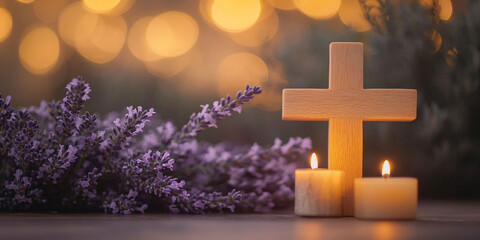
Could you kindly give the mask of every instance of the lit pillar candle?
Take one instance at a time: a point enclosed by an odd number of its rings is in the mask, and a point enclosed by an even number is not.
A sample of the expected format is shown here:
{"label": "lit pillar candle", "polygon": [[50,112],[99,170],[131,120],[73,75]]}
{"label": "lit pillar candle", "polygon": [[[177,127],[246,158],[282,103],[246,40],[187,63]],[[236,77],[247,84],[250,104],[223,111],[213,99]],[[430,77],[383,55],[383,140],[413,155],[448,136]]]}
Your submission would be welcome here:
{"label": "lit pillar candle", "polygon": [[311,169],[297,169],[295,172],[295,214],[301,216],[306,216],[331,217],[342,216],[342,199],[344,192],[344,171],[335,170],[319,169],[316,155],[313,153],[311,157]]}
{"label": "lit pillar candle", "polygon": [[381,219],[397,220],[416,219],[418,183],[417,178],[398,177],[390,178],[390,166],[387,160],[384,163],[382,172],[383,178],[356,178],[354,184],[354,216],[363,219]]}

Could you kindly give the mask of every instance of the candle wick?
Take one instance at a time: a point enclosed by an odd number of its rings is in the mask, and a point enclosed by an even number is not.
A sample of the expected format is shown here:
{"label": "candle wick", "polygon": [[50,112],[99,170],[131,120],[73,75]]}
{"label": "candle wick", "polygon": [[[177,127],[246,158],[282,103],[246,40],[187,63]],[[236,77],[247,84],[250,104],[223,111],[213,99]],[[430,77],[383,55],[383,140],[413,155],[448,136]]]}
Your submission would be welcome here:
{"label": "candle wick", "polygon": [[388,179],[390,174],[384,174],[383,176],[385,180]]}

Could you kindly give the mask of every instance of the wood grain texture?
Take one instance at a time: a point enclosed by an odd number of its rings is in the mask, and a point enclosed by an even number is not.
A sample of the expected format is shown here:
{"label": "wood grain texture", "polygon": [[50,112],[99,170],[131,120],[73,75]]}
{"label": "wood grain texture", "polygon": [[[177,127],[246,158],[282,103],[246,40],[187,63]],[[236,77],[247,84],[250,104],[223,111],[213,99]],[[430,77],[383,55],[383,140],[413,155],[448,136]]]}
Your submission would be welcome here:
{"label": "wood grain texture", "polygon": [[354,210],[353,202],[354,178],[362,178],[363,156],[363,121],[360,119],[338,118],[331,118],[329,121],[328,148],[328,169],[345,171],[345,194],[343,198],[343,210],[344,216],[353,216]]}
{"label": "wood grain texture", "polygon": [[417,98],[417,91],[412,89],[369,89],[347,90],[311,89],[283,89],[283,104],[282,119],[287,120],[326,121],[330,118],[353,118],[362,119],[366,121],[411,121],[415,119],[417,110],[416,106]]}
{"label": "wood grain texture", "polygon": [[363,89],[363,43],[330,43],[330,58],[329,89],[283,89],[282,120],[329,121],[329,140],[328,155],[329,169],[345,170],[345,181],[344,216],[353,216],[353,189],[354,179],[362,177],[363,145],[363,121],[411,121],[416,118],[417,104],[417,91],[410,89]]}
{"label": "wood grain texture", "polygon": [[156,239],[169,240],[173,239],[190,240],[206,239],[211,240],[223,239],[234,240],[267,240],[271,239],[280,240],[339,239],[351,240],[362,239],[398,239],[419,240],[460,239],[480,239],[480,202],[458,201],[440,201],[436,202],[419,202],[417,221],[368,221],[351,218],[308,218],[295,216],[292,209],[285,211],[278,211],[268,214],[234,214],[226,212],[222,214],[203,214],[199,215],[185,214],[163,214],[153,213],[128,215],[92,213],[61,214],[23,213],[0,213],[0,239],[18,240],[23,239],[46,240],[58,239],[79,240],[104,240],[108,239],[123,240],[149,240]]}
{"label": "wood grain texture", "polygon": [[297,169],[295,172],[295,205],[294,210],[295,214],[300,216],[325,217],[339,217],[343,215],[343,207],[342,205],[344,193],[344,172],[340,171],[329,171],[321,169]]}
{"label": "wood grain texture", "polygon": [[330,44],[329,78],[329,89],[363,89],[363,43],[355,42],[335,42]]}

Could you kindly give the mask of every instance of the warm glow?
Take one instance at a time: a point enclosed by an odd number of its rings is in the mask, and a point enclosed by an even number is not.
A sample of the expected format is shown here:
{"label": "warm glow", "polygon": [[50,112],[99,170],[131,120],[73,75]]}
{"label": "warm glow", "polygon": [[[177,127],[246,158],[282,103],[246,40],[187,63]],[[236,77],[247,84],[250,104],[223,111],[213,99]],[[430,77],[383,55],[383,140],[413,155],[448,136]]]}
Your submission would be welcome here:
{"label": "warm glow", "polygon": [[340,7],[341,0],[294,0],[296,7],[302,12],[308,16],[312,18],[319,19],[327,19],[336,15]]}
{"label": "warm glow", "polygon": [[[256,100],[254,105],[259,107],[264,110],[269,111],[277,111],[281,110],[282,104],[282,89],[277,87],[273,87],[275,88],[269,88],[262,91],[261,97],[259,96]],[[264,86],[266,85],[261,85]]]}
{"label": "warm glow", "polygon": [[294,224],[294,239],[309,240],[328,239],[328,227],[320,221],[316,221],[312,218],[313,219],[307,219],[304,221],[296,221],[292,224]]}
{"label": "warm glow", "polygon": [[408,238],[408,233],[395,226],[392,222],[386,221],[380,221],[374,223],[372,231],[374,235],[372,239],[376,240],[395,239],[404,239]]}
{"label": "warm glow", "polygon": [[390,175],[390,165],[388,161],[389,160],[385,160],[383,165],[382,172],[382,176],[387,177]]}
{"label": "warm glow", "polygon": [[30,3],[34,2],[34,0],[16,0],[19,2],[27,4]]}
{"label": "warm glow", "polygon": [[119,5],[122,0],[83,0],[83,6],[88,10],[95,13],[107,13],[109,12]]}
{"label": "warm glow", "polygon": [[440,34],[436,30],[432,30],[430,34],[430,37],[433,43],[434,49],[433,49],[435,53],[439,51],[442,45],[442,38]]}
{"label": "warm glow", "polygon": [[363,32],[367,31],[371,29],[371,25],[366,19],[364,15],[363,10],[358,0],[342,0],[341,6],[338,13],[340,18],[343,23],[351,28],[357,32]]}
{"label": "warm glow", "polygon": [[185,13],[176,11],[169,11],[161,14],[152,19],[146,30],[146,41],[148,45],[152,50],[152,51],[161,56],[168,57],[175,57],[183,54],[190,50],[197,41],[199,32],[198,26],[194,19]]}
{"label": "warm glow", "polygon": [[214,26],[216,26],[214,22],[213,21],[211,14],[211,11],[214,0],[199,0],[199,2],[198,6],[200,14],[205,21],[206,22],[211,25]]}
{"label": "warm glow", "polygon": [[446,59],[447,64],[452,67],[455,65],[456,59],[458,54],[458,50],[455,48],[452,49],[447,52]]}
{"label": "warm glow", "polygon": [[318,167],[318,162],[317,155],[314,153],[312,153],[310,160],[310,164],[312,169],[317,169]]}
{"label": "warm glow", "polygon": [[213,21],[214,19],[215,24],[223,30],[230,32],[237,32],[245,30],[249,28],[255,24],[258,19],[260,15],[261,9],[261,4],[259,0],[215,0],[212,5],[212,10],[211,10]]}
{"label": "warm glow", "polygon": [[186,54],[181,56],[173,58],[163,58],[159,60],[155,61],[146,62],[145,65],[147,70],[153,75],[163,79],[172,77],[180,73],[190,62],[190,54]]}
{"label": "warm glow", "polygon": [[10,13],[4,8],[0,8],[0,42],[1,42],[6,39],[9,35],[11,31],[12,27],[12,18]]}
{"label": "warm glow", "polygon": [[29,72],[36,74],[43,74],[47,72],[53,68],[57,62],[59,57],[60,49],[59,41],[56,34],[52,30],[47,27],[38,27],[30,31],[29,31],[21,41],[19,48],[19,57],[22,64]]}
{"label": "warm glow", "polygon": [[283,10],[294,10],[296,7],[292,0],[266,0],[268,3],[277,8]]}
{"label": "warm glow", "polygon": [[75,44],[78,51],[82,56],[92,62],[102,64],[113,60],[119,53],[125,42],[127,29],[127,25],[124,19],[120,17],[99,17],[94,29],[86,40],[83,38],[77,38]]}
{"label": "warm glow", "polygon": [[116,57],[122,48],[125,42],[127,31],[127,24],[121,16],[116,17],[102,16],[87,11],[81,6],[81,2],[76,2],[67,6],[60,15],[58,25],[58,30],[61,37],[68,45],[75,47],[82,56],[92,62],[97,63],[105,63],[110,61]]}
{"label": "warm glow", "polygon": [[[440,19],[445,20],[449,20],[452,14],[452,4],[450,0],[438,0],[438,4],[440,9],[439,15]],[[420,0],[420,3],[425,6],[428,7],[432,7],[433,5],[433,1],[435,0]]]}
{"label": "warm glow", "polygon": [[[241,32],[245,30],[250,28],[251,26],[250,26],[246,28],[242,28],[239,30],[230,30],[218,25],[213,18],[212,13],[212,8],[215,1],[216,0],[199,0],[199,5],[198,3],[199,11],[203,19],[209,24],[213,26],[221,28],[223,30],[231,33],[236,32]],[[275,7],[270,4],[269,4],[264,1],[260,1],[260,13],[258,17],[252,26],[254,26],[258,22],[267,18],[274,12],[275,8]]]}
{"label": "warm glow", "polygon": [[149,61],[154,61],[158,60],[163,57],[153,52],[148,45],[145,34],[147,28],[153,17],[145,17],[136,21],[131,27],[128,36],[127,44],[128,42],[128,47],[133,56],[140,60],[148,62]]}
{"label": "warm glow", "polygon": [[279,111],[282,107],[282,89],[286,87],[287,82],[285,74],[283,72],[283,67],[281,64],[271,63],[268,70],[268,80],[262,83],[263,90],[261,94],[257,96],[255,101],[251,104],[259,107],[264,110],[271,111]]}
{"label": "warm glow", "polygon": [[98,15],[87,11],[83,9],[80,2],[76,2],[69,5],[64,9],[60,15],[58,22],[58,31],[60,36],[64,42],[73,47],[77,44],[82,44],[89,41],[90,36],[94,31],[98,21],[99,17]]}
{"label": "warm glow", "polygon": [[126,35],[127,27],[126,22],[120,17],[116,18],[111,18],[101,19],[97,25],[91,37],[92,44],[100,49],[100,50],[111,53],[118,53],[123,46]]}
{"label": "warm glow", "polygon": [[245,31],[236,33],[229,33],[230,38],[237,43],[244,46],[252,47],[256,47],[261,45],[271,40],[275,35],[278,29],[278,21],[279,23],[278,15],[274,12],[272,12],[269,17],[260,21],[252,27]]}
{"label": "warm glow", "polygon": [[449,20],[452,14],[452,4],[450,0],[439,0],[439,4],[441,9],[440,12],[440,18],[443,20]]}
{"label": "warm glow", "polygon": [[67,3],[67,0],[41,0],[39,1],[35,1],[32,6],[35,14],[42,22],[47,23],[52,23],[58,20],[58,18],[60,14],[64,8]]}
{"label": "warm glow", "polygon": [[126,12],[127,11],[134,5],[135,1],[136,0],[122,0],[115,8],[108,12],[108,15],[111,15],[118,16]]}
{"label": "warm glow", "polygon": [[252,27],[259,23],[259,22],[264,20],[271,16],[274,12],[275,14],[275,8],[269,4],[263,1],[261,1],[261,9],[260,14],[257,20],[253,26]]}
{"label": "warm glow", "polygon": [[257,56],[250,53],[243,52],[230,55],[221,62],[218,68],[217,79],[218,92],[220,96],[224,96],[228,94],[235,96],[236,92],[240,89],[244,89],[247,84],[251,86],[256,85],[262,85],[268,78],[268,70],[267,66],[263,60]]}

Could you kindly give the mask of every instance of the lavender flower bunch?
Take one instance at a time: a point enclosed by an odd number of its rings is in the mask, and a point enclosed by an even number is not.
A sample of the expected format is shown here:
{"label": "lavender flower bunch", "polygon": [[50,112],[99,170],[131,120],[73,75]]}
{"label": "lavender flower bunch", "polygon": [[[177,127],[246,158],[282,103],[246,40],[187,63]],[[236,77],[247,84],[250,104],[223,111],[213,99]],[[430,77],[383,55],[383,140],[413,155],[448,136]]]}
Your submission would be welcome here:
{"label": "lavender flower bunch", "polygon": [[[229,96],[211,104],[202,105],[200,112],[192,114],[187,124],[177,129],[172,122],[154,118],[154,109],[145,110],[141,107],[128,107],[123,117],[114,113],[102,121],[95,115],[82,111],[91,88],[80,76],[72,80],[67,86],[66,96],[62,101],[42,102],[38,107],[16,110],[10,106],[11,96],[3,98],[0,94],[0,209],[10,211],[104,211],[112,213],[129,214],[146,210],[176,213],[264,212],[291,205],[294,197],[293,186],[293,176],[295,165],[291,160],[305,154],[311,149],[310,139],[292,138],[284,145],[278,138],[271,147],[265,148],[255,144],[251,146],[240,146],[227,143],[214,144],[196,141],[197,133],[216,126],[219,121],[235,112],[241,113],[242,106],[262,92],[259,86],[248,87],[243,91],[239,91],[234,100]],[[159,123],[155,127],[150,121]]]}

